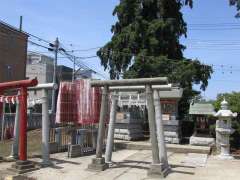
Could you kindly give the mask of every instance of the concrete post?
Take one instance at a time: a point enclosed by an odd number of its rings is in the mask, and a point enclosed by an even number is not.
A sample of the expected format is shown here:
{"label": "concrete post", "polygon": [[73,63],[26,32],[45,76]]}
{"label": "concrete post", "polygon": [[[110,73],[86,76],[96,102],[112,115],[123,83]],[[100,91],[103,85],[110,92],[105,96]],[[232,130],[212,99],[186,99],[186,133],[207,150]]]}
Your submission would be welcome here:
{"label": "concrete post", "polygon": [[10,158],[14,159],[18,159],[18,155],[19,141],[19,110],[20,108],[18,100],[16,103],[16,110],[15,117],[14,130],[12,150],[10,157]]}
{"label": "concrete post", "polygon": [[58,145],[58,151],[60,147],[61,149],[62,145],[62,128],[60,127],[56,128],[55,129],[55,140]]}
{"label": "concrete post", "polygon": [[153,94],[152,90],[151,85],[146,85],[146,93],[147,103],[148,115],[149,125],[150,135],[152,147],[152,164],[158,164],[160,163],[159,156],[158,142],[157,139],[156,129],[155,112],[153,98]]}
{"label": "concrete post", "polygon": [[88,169],[91,170],[99,171],[103,171],[108,168],[108,166],[105,162],[105,159],[102,157],[103,143],[105,132],[105,122],[108,109],[108,86],[104,86],[102,93],[101,105],[100,116],[98,131],[97,143],[96,154],[96,158],[93,158],[91,164],[89,164]]}
{"label": "concrete post", "polygon": [[3,102],[2,109],[2,114],[1,118],[2,122],[1,137],[2,142],[4,139],[4,134],[5,120],[5,102]]}
{"label": "concrete post", "polygon": [[77,132],[77,144],[81,146],[83,149],[84,147],[84,138],[86,137],[87,129],[78,129]]}
{"label": "concrete post", "polygon": [[76,144],[77,139],[76,135],[77,137],[77,130],[75,129],[73,129],[71,133],[71,145],[76,145],[77,143]]}
{"label": "concrete post", "polygon": [[111,101],[112,99],[110,115],[110,120],[108,130],[107,142],[106,146],[105,161],[106,163],[110,163],[112,158],[112,153],[114,141],[114,132],[116,117],[116,111],[118,98],[116,94],[116,92],[115,91],[113,95],[112,93]]}
{"label": "concrete post", "polygon": [[50,155],[49,154],[49,132],[50,126],[49,117],[48,104],[48,100],[47,91],[48,90],[44,89],[41,91],[43,92],[42,101],[42,164],[43,166],[47,166],[51,165],[51,163],[49,159]]}
{"label": "concrete post", "polygon": [[98,132],[97,129],[94,128],[92,132],[93,133],[92,136],[92,146],[94,150],[96,150],[97,144],[97,136]]}
{"label": "concrete post", "polygon": [[166,173],[169,172],[170,168],[168,164],[168,160],[167,153],[164,136],[164,132],[163,125],[162,116],[161,105],[159,93],[157,90],[154,90],[154,98],[155,112],[157,131],[158,144],[159,150],[159,154],[160,164],[162,164],[162,173],[164,173],[165,175],[166,177]]}

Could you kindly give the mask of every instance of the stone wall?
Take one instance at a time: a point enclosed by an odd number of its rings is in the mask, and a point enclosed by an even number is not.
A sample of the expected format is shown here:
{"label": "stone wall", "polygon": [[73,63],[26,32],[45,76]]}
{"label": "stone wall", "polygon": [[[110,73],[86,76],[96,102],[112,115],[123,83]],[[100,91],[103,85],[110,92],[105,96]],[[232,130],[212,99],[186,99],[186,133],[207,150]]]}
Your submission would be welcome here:
{"label": "stone wall", "polygon": [[179,120],[165,120],[163,121],[164,129],[165,141],[168,143],[175,144],[179,144],[181,139],[181,125]]}

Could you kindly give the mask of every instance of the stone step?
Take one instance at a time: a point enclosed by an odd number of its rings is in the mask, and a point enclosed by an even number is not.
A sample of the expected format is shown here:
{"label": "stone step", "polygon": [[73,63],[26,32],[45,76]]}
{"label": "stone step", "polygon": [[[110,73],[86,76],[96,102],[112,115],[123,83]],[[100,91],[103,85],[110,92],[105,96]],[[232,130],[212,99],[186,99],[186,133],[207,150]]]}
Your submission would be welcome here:
{"label": "stone step", "polygon": [[[171,152],[180,153],[195,153],[206,154],[210,154],[211,150],[211,148],[210,147],[196,146],[188,145],[170,144],[166,144],[167,150],[167,151]],[[132,142],[134,141],[114,140],[115,148],[119,149],[123,149],[140,150],[151,150],[151,145],[149,141],[138,141]]]}

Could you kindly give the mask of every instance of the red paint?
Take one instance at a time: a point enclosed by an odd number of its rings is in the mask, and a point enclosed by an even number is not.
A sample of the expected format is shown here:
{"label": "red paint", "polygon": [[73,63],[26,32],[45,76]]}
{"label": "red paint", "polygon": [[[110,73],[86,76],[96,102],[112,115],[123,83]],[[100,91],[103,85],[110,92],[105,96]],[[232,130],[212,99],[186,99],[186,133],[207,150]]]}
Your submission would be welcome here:
{"label": "red paint", "polygon": [[0,92],[7,89],[16,89],[24,87],[32,87],[37,85],[38,83],[37,79],[32,79],[28,80],[25,80],[15,81],[0,83]]}
{"label": "red paint", "polygon": [[20,134],[19,139],[20,137],[19,144],[19,159],[25,161],[27,158],[27,89],[28,88],[24,87],[19,91],[21,92],[20,101]]}
{"label": "red paint", "polygon": [[19,140],[20,138],[19,147],[19,159],[23,161],[26,161],[27,159],[27,87],[29,87],[36,86],[38,83],[37,79],[31,79],[33,80],[28,80],[14,81],[10,82],[0,83],[0,95],[4,90],[11,89],[19,89],[20,87],[20,93],[21,91],[19,98],[20,96],[20,129]]}

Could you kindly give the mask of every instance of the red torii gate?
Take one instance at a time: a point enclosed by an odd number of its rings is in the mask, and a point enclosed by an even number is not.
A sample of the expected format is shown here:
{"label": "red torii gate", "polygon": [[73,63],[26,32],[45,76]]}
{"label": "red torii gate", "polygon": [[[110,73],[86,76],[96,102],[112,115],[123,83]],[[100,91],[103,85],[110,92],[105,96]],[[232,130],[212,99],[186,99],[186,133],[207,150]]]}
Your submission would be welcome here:
{"label": "red torii gate", "polygon": [[[27,159],[27,116],[27,88],[30,87],[36,86],[38,83],[37,79],[33,79],[29,80],[25,80],[15,81],[0,83],[0,96],[5,90],[10,89],[20,89],[19,102],[20,100],[20,132],[19,136],[20,140],[19,145],[19,160],[24,161],[28,160]],[[0,109],[2,109],[2,103],[0,103]],[[2,110],[0,110],[0,114],[2,114]]]}

